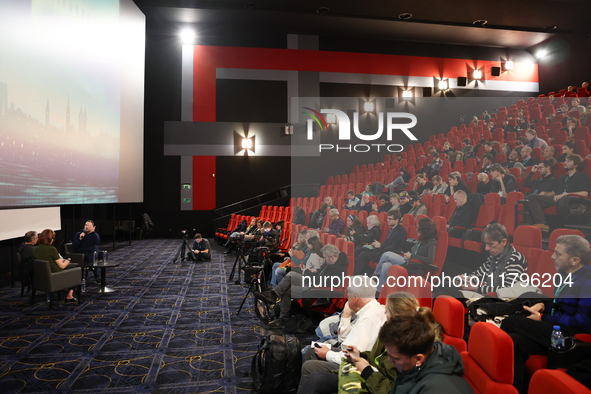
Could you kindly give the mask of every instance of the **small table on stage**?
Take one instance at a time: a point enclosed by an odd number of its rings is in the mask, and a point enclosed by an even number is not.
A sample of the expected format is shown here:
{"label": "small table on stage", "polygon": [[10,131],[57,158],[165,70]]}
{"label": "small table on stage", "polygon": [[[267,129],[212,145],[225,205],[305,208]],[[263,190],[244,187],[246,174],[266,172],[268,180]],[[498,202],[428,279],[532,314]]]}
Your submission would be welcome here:
{"label": "small table on stage", "polygon": [[100,262],[95,266],[88,266],[91,268],[101,269],[101,282],[100,289],[96,289],[91,291],[93,293],[97,293],[101,294],[106,293],[110,293],[115,291],[115,289],[106,286],[106,268],[116,267],[120,265],[119,263],[111,262],[104,263]]}

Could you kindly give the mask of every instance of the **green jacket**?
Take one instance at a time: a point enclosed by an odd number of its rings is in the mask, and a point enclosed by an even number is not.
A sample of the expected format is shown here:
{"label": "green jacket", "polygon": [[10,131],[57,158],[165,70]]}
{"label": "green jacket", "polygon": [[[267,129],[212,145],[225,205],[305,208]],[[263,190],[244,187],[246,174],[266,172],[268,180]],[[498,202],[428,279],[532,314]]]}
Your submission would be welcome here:
{"label": "green jacket", "polygon": [[[357,392],[360,393],[386,394],[394,387],[394,383],[397,376],[397,371],[393,363],[388,360],[388,356],[384,347],[378,339],[374,345],[371,351],[362,353],[361,356],[367,359],[370,365],[377,368],[379,372],[376,372],[369,366],[362,371],[360,380],[361,380],[363,389]],[[377,365],[375,361],[377,357],[379,357],[379,361]]]}

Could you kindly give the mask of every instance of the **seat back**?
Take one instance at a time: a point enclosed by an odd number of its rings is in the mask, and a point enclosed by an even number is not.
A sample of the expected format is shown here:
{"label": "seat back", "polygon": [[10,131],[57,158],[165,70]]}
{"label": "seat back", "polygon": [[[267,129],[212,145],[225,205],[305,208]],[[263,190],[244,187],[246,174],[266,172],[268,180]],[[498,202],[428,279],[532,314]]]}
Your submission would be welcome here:
{"label": "seat back", "polygon": [[468,381],[476,393],[512,393],[517,394],[517,389],[512,385],[514,372],[514,355],[513,342],[510,336],[495,325],[483,322],[479,322],[472,326],[468,346],[468,351],[461,353],[464,364],[464,376]]}
{"label": "seat back", "polygon": [[536,272],[538,262],[543,251],[542,248],[542,236],[540,228],[533,226],[520,226],[515,229],[513,244],[516,250],[523,254],[528,263],[528,274],[531,275]]}
{"label": "seat back", "polygon": [[442,326],[443,332],[443,342],[456,348],[460,353],[466,351],[467,347],[466,343],[463,339],[464,333],[464,306],[460,301],[452,297],[446,296],[440,296],[435,299],[433,307],[433,313],[438,323]]}
{"label": "seat back", "polygon": [[394,293],[403,291],[407,291],[407,285],[408,273],[406,269],[398,265],[391,265],[388,271],[388,277],[392,278],[384,284],[380,292],[379,297],[379,302],[385,305],[387,299],[389,295]]}
{"label": "seat back", "polygon": [[566,393],[591,394],[591,390],[580,382],[576,380],[561,370],[555,370],[543,369],[535,372],[531,379],[528,391],[529,394],[545,394]]}

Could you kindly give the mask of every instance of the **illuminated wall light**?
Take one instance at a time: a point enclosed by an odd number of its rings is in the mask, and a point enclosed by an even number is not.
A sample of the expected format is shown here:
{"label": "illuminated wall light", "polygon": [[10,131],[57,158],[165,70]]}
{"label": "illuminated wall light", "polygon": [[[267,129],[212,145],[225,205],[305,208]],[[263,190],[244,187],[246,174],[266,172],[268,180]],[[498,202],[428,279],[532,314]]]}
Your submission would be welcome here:
{"label": "illuminated wall light", "polygon": [[332,113],[328,113],[326,119],[327,123],[330,124],[336,124],[336,114]]}
{"label": "illuminated wall light", "polygon": [[245,149],[252,149],[252,139],[244,138],[243,137],[242,144],[242,148]]}
{"label": "illuminated wall light", "polygon": [[473,78],[477,80],[481,79],[482,77],[482,71],[477,69],[473,71]]}
{"label": "illuminated wall light", "polygon": [[412,90],[404,90],[402,93],[402,97],[405,98],[412,98],[413,96]]}
{"label": "illuminated wall light", "polygon": [[513,70],[514,66],[514,62],[509,60],[504,63],[504,69],[507,70]]}
{"label": "illuminated wall light", "polygon": [[548,55],[548,52],[546,50],[542,49],[535,54],[536,59],[537,58],[540,59]]}
{"label": "illuminated wall light", "polygon": [[193,44],[196,37],[196,33],[192,29],[188,28],[184,28],[179,34],[182,43],[185,44]]}
{"label": "illuminated wall light", "polygon": [[364,110],[367,112],[373,112],[375,107],[374,104],[374,102],[370,101],[366,101],[364,105]]}
{"label": "illuminated wall light", "polygon": [[438,81],[438,86],[440,90],[448,90],[449,85],[448,84],[448,79],[442,79]]}

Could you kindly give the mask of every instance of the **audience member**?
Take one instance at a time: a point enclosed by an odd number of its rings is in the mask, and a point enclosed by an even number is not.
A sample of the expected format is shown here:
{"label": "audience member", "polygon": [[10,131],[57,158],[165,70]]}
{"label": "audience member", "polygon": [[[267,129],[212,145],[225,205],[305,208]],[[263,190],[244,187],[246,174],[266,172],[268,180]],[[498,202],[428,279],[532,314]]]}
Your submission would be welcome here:
{"label": "audience member", "polygon": [[359,198],[355,196],[355,192],[353,190],[349,190],[347,193],[348,199],[344,205],[342,206],[346,209],[350,209],[355,207],[360,201],[360,199]]}
{"label": "audience member", "polygon": [[462,141],[462,147],[461,152],[465,154],[467,154],[473,152],[474,148],[471,144],[471,143],[470,139],[466,138]]}
{"label": "audience member", "polygon": [[365,247],[357,254],[354,271],[355,275],[362,275],[365,273],[369,274],[373,271],[369,264],[372,261],[378,262],[380,259],[382,254],[389,251],[399,251],[402,243],[406,241],[407,235],[406,231],[400,223],[402,216],[400,211],[394,209],[388,212],[387,221],[390,228],[386,239],[383,244],[376,240],[372,244]]}
{"label": "audience member", "polygon": [[398,208],[401,214],[402,215],[407,214],[412,208],[410,203],[409,202],[410,197],[408,193],[403,191],[399,193],[399,197],[400,203],[399,208]]}
{"label": "audience member", "polygon": [[574,133],[577,127],[578,123],[576,118],[572,117],[567,117],[566,119],[565,126],[560,130],[566,131],[567,135],[568,138],[572,138],[574,137]]}
{"label": "audience member", "polygon": [[411,210],[407,213],[412,215],[416,218],[420,215],[427,215],[427,207],[422,203],[421,198],[421,197],[417,195],[418,196],[413,196],[410,198]]}
{"label": "audience member", "polygon": [[517,180],[508,170],[497,163],[495,163],[489,167],[490,171],[489,175],[492,181],[492,184],[489,193],[498,193],[502,198],[506,198],[508,193],[515,191],[519,191],[519,188]]}
{"label": "audience member", "polygon": [[484,143],[485,151],[485,152],[491,155],[492,157],[491,163],[495,158],[498,153],[497,150],[493,148],[493,143],[489,141],[488,141]]}
{"label": "audience member", "polygon": [[193,253],[188,252],[187,256],[189,260],[198,262],[207,261],[211,261],[210,245],[208,240],[203,238],[200,233],[196,233],[194,237],[194,242],[191,249],[192,249]]}
{"label": "audience member", "polygon": [[508,160],[502,164],[503,167],[508,168],[513,168],[518,161],[520,156],[520,154],[518,150],[514,149],[510,153],[508,157]]}
{"label": "audience member", "polygon": [[571,111],[574,110],[580,111],[579,112],[581,117],[585,112],[586,110],[586,108],[580,104],[580,100],[578,98],[574,98],[571,102]]}
{"label": "audience member", "polygon": [[551,159],[553,159],[556,152],[554,147],[549,145],[543,151],[543,159],[545,160],[553,158]]}
{"label": "audience member", "polygon": [[38,239],[38,234],[34,231],[28,231],[24,237],[24,241],[19,247],[17,251],[21,257],[21,261],[30,258],[33,254],[34,247],[37,243]]}
{"label": "audience member", "polygon": [[310,251],[307,245],[308,235],[309,231],[306,229],[302,229],[299,233],[296,241],[289,250],[288,253],[290,257],[287,261],[274,263],[271,271],[272,273],[270,284],[272,287],[276,287],[286,274],[288,266],[289,267],[305,265],[310,256]]}
{"label": "audience member", "polygon": [[322,232],[340,236],[338,235],[342,235],[345,227],[345,224],[341,218],[340,218],[338,209],[330,209],[329,214],[331,222],[328,228],[324,228]]}
{"label": "audience member", "polygon": [[390,193],[389,201],[392,205],[391,209],[399,209],[400,204],[399,195],[396,193],[392,193],[391,195]]}
{"label": "audience member", "polygon": [[427,177],[423,174],[418,174],[415,179],[415,183],[414,188],[418,195],[423,195],[427,190],[431,190],[433,187],[433,183],[429,181]]}
{"label": "audience member", "polygon": [[579,333],[591,333],[591,268],[589,264],[591,257],[591,250],[587,240],[577,235],[564,235],[557,239],[554,253],[552,257],[556,269],[563,279],[572,282],[567,286],[563,285],[556,288],[553,300],[531,306],[524,306],[524,310],[531,314],[527,317],[520,314],[515,314],[503,320],[501,328],[510,335],[514,346],[514,386],[521,392],[526,392],[525,364],[531,355],[547,355],[551,346],[551,337],[554,325],[558,325],[564,336],[573,336]]}
{"label": "audience member", "polygon": [[466,195],[470,194],[471,192],[469,188],[465,183],[465,182],[461,180],[461,174],[454,171],[448,175],[449,183],[449,187],[446,191],[445,194],[448,200],[453,196],[455,192],[460,190],[464,191]]}
{"label": "audience member", "polygon": [[479,173],[478,176],[477,190],[476,192],[484,196],[485,195],[490,192],[490,191],[492,184],[489,180],[489,178],[488,174],[484,173]]}
{"label": "audience member", "polygon": [[[552,158],[541,161],[538,165],[533,166],[530,172],[523,181],[523,186],[532,189],[532,194],[537,194],[550,196],[554,195],[554,191],[558,180],[554,176],[554,171],[556,164],[556,160]],[[537,170],[541,177],[532,180]]]}
{"label": "audience member", "polygon": [[412,247],[410,251],[405,253],[401,256],[400,254],[392,252],[387,252],[382,255],[376,268],[374,274],[379,277],[379,281],[377,289],[379,293],[386,282],[388,278],[388,270],[393,265],[402,265],[411,260],[417,260],[425,264],[433,264],[435,259],[437,244],[437,231],[435,222],[430,218],[423,218],[418,221],[417,232],[419,236],[418,242]]}
{"label": "audience member", "polygon": [[531,148],[531,149],[538,148],[542,149],[543,150],[548,146],[547,142],[538,137],[536,131],[532,129],[528,129],[526,132],[526,137],[528,141],[527,146]]}
{"label": "audience member", "polygon": [[432,154],[433,159],[429,165],[429,170],[430,176],[438,175],[441,168],[444,162],[443,161],[440,157],[439,153],[436,152]]}
{"label": "audience member", "polygon": [[353,241],[356,248],[361,248],[365,244],[370,245],[375,241],[380,239],[381,235],[381,231],[380,227],[381,223],[377,215],[371,215],[366,219],[367,225],[367,231],[363,226],[356,228],[358,229],[353,228],[351,229],[349,238],[347,240]]}
{"label": "audience member", "polygon": [[591,191],[589,177],[582,170],[584,162],[580,155],[572,154],[567,157],[564,167],[567,173],[559,178],[553,195],[544,195],[536,194],[528,196],[527,200],[533,225],[538,227],[543,231],[549,231],[549,230],[543,210],[551,206],[557,206],[558,212],[558,216],[563,223],[567,223],[570,218],[569,202],[577,198],[569,196],[569,194],[574,194],[587,197]]}
{"label": "audience member", "polygon": [[449,141],[445,141],[444,145],[443,143],[443,147],[442,154],[443,152],[446,156],[449,152],[453,151],[453,149],[450,144]]}
{"label": "audience member", "polygon": [[408,183],[410,180],[411,174],[407,172],[406,171],[404,167],[399,168],[399,174],[400,174],[394,181],[389,184],[384,185],[383,188],[388,187],[390,195],[391,194],[395,192],[396,192],[396,188],[403,185]]}
{"label": "audience member", "polygon": [[448,231],[456,227],[468,228],[471,227],[473,215],[471,206],[467,202],[467,193],[463,190],[459,190],[454,193],[453,197],[456,204],[456,207],[452,216],[447,224]]}
{"label": "audience member", "polygon": [[524,175],[526,171],[526,167],[530,167],[535,165],[539,163],[536,159],[531,156],[532,148],[528,147],[530,146],[525,146],[525,147],[521,149],[521,156],[523,160],[520,164],[519,162],[514,165],[515,168],[519,168],[521,170],[522,176]]}
{"label": "audience member", "polygon": [[487,171],[489,166],[494,162],[494,160],[493,156],[489,153],[485,153],[482,158],[482,163],[481,167],[480,172],[485,172]]}
{"label": "audience member", "polygon": [[439,194],[445,194],[445,192],[449,186],[443,180],[440,175],[437,175],[432,178],[433,188],[430,190],[426,190],[426,194],[432,195]]}
{"label": "audience member", "polygon": [[368,215],[372,212],[372,204],[370,201],[370,195],[366,193],[361,195],[361,199],[358,204],[354,207],[358,212],[365,211],[369,214]]}
{"label": "audience member", "polygon": [[574,154],[574,142],[569,140],[570,141],[565,141],[562,146],[563,155],[558,158],[556,162],[560,162],[564,163],[569,155]]}
{"label": "audience member", "polygon": [[364,191],[360,194],[364,195],[366,194],[370,196],[374,196],[374,193],[372,191],[372,186],[371,184],[367,184]]}
{"label": "audience member", "polygon": [[[327,213],[328,208],[328,204],[327,203],[323,203],[317,211],[313,212],[309,222],[308,226],[313,229],[321,229],[324,222],[324,219]],[[369,200],[369,196],[367,196],[368,202]]]}
{"label": "audience member", "polygon": [[387,213],[392,207],[392,204],[389,202],[390,198],[389,196],[385,194],[381,194],[378,198],[380,200],[380,204],[379,208],[376,202],[372,203],[372,211],[380,213],[385,212]]}

